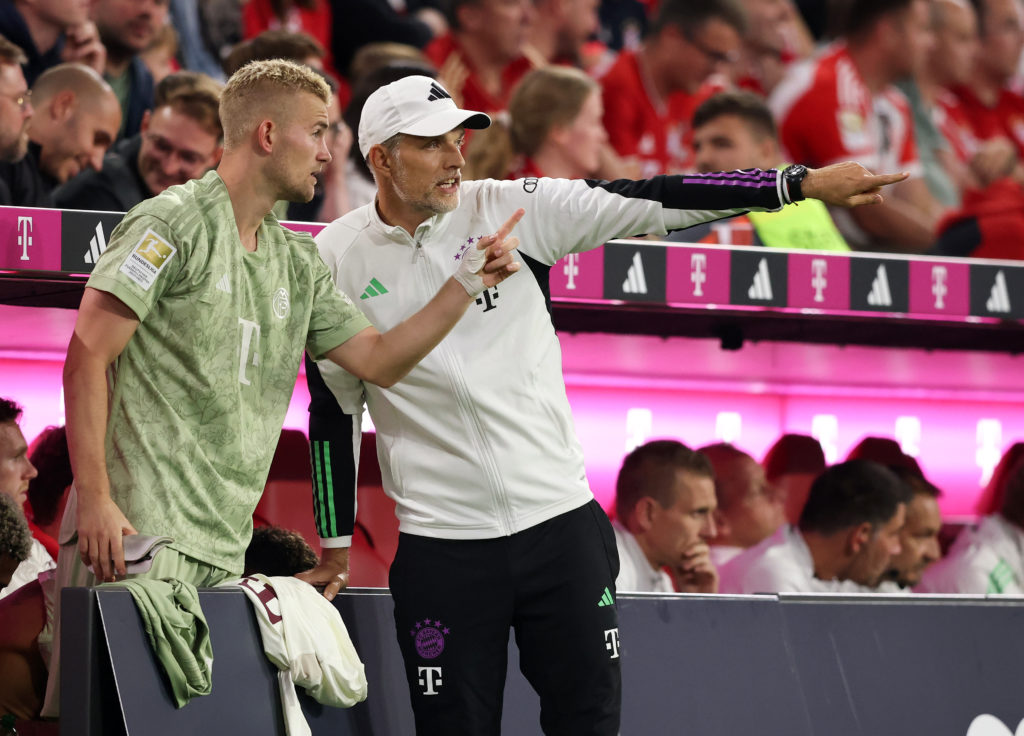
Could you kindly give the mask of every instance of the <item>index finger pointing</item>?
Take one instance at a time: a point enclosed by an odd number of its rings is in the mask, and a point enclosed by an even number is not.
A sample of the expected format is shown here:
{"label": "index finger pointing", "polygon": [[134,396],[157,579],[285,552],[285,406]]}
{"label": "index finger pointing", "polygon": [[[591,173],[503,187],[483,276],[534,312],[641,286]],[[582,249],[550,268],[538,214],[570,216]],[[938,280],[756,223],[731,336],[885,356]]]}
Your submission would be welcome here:
{"label": "index finger pointing", "polygon": [[519,208],[498,230],[495,237],[495,242],[502,242],[511,232],[514,227],[521,219],[524,215],[526,211],[522,208]]}
{"label": "index finger pointing", "polygon": [[871,175],[865,178],[865,183],[868,188],[872,188],[889,185],[906,180],[910,176],[909,172],[902,172],[893,174]]}

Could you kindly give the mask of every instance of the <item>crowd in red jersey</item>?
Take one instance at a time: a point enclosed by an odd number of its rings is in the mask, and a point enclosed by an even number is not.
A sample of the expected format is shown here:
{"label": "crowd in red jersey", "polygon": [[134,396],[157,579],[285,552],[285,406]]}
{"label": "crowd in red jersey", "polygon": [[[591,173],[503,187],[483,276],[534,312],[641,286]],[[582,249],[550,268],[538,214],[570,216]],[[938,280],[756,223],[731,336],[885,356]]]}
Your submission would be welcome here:
{"label": "crowd in red jersey", "polygon": [[[125,207],[196,172],[172,164],[188,152],[187,141],[165,141],[163,154],[144,143],[155,110],[154,85],[179,69],[221,80],[242,62],[268,56],[291,58],[321,69],[333,84],[338,102],[332,109],[333,162],[324,172],[315,202],[280,213],[292,219],[328,221],[372,198],[373,182],[352,141],[363,100],[377,87],[411,73],[434,75],[459,105],[495,116],[498,130],[467,136],[467,176],[640,178],[700,170],[694,121],[700,106],[714,96],[743,90],[763,102],[772,115],[775,161],[751,154],[733,157],[740,168],[799,162],[813,168],[851,158],[878,172],[909,171],[913,177],[894,188],[885,203],[851,212],[832,212],[842,248],[1000,258],[1019,258],[1024,227],[1024,98],[1019,70],[1024,33],[1020,0],[404,0],[102,0],[91,5],[66,0],[64,12],[41,11],[34,2],[13,2],[0,13],[0,35],[17,46],[2,53],[4,108],[0,117],[0,203],[99,209],[91,193],[104,190],[102,168],[140,173],[163,165],[166,175],[118,199]],[[16,102],[44,71],[67,61],[91,67],[109,84],[123,111],[117,137],[64,153],[75,165],[53,163],[68,141],[89,139],[88,130],[47,131],[40,113],[55,114],[50,97],[37,96],[30,105]],[[718,131],[717,147],[741,150],[750,142]],[[213,167],[220,151],[204,140],[201,165]]]}

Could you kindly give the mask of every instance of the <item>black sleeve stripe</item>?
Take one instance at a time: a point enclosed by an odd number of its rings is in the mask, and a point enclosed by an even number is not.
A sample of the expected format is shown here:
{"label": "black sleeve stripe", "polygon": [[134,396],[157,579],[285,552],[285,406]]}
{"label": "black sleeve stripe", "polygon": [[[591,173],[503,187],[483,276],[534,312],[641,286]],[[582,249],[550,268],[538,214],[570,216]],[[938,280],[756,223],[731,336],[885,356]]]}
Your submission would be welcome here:
{"label": "black sleeve stripe", "polygon": [[707,174],[665,175],[643,180],[622,179],[613,181],[586,180],[590,187],[603,189],[619,196],[656,201],[671,209],[707,210],[745,209],[757,208],[776,209],[782,205],[778,185],[778,171],[752,169],[743,171]]}
{"label": "black sleeve stripe", "polygon": [[324,538],[349,536],[353,533],[356,511],[356,486],[360,427],[357,417],[344,413],[324,381],[316,364],[307,354],[305,358],[307,381],[311,397],[309,427],[313,490],[313,504],[318,533]]}
{"label": "black sleeve stripe", "polygon": [[550,273],[551,267],[543,263],[520,251],[520,256],[533,274],[544,298],[547,311],[550,317],[552,317],[552,306],[550,292]]}

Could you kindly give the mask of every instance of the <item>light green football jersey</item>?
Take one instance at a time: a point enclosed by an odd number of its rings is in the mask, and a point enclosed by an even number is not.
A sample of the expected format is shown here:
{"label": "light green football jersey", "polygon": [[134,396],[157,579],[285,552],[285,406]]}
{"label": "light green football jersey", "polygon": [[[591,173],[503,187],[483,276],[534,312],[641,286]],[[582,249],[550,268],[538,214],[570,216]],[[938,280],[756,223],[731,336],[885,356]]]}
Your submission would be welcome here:
{"label": "light green football jersey", "polygon": [[141,321],[138,329],[108,372],[109,418],[106,439],[106,459],[113,499],[140,533],[172,536],[176,549],[199,560],[238,574],[252,529],[251,515],[261,496],[305,348],[316,359],[369,325],[365,317],[338,291],[309,234],[289,232],[269,214],[259,228],[257,251],[249,254],[241,245],[227,188],[215,171],[199,179],[172,188],[132,209],[112,234],[109,248],[99,260],[87,286],[111,293],[125,303]]}

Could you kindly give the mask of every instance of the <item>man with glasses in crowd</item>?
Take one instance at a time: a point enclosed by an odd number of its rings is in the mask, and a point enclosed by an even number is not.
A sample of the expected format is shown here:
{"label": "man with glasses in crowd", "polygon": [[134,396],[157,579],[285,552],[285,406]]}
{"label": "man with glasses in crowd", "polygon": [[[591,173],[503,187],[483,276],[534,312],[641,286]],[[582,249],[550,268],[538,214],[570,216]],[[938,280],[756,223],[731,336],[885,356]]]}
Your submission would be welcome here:
{"label": "man with glasses in crowd", "polygon": [[[30,94],[21,66],[27,59],[20,48],[0,35],[0,160],[5,164],[16,164],[26,156],[28,145],[28,128],[33,112]],[[11,188],[7,180],[0,181],[0,204],[8,205],[13,203]]]}
{"label": "man with glasses in crowd", "polygon": [[618,154],[636,163],[638,176],[646,178],[661,174],[676,174],[694,171],[690,121],[699,104],[724,87],[725,80],[713,78],[738,59],[744,25],[744,11],[732,0],[665,0],[661,4],[644,41],[636,51],[623,51],[601,80],[604,97],[604,123],[611,144]]}
{"label": "man with glasses in crowd", "polygon": [[169,187],[201,177],[218,163],[221,154],[223,133],[218,110],[221,85],[203,74],[192,72],[180,72],[167,76],[157,87],[155,108],[144,115],[140,133],[116,144],[106,156],[101,170],[87,170],[58,189],[53,195],[60,208],[125,212],[140,202],[162,192]]}

